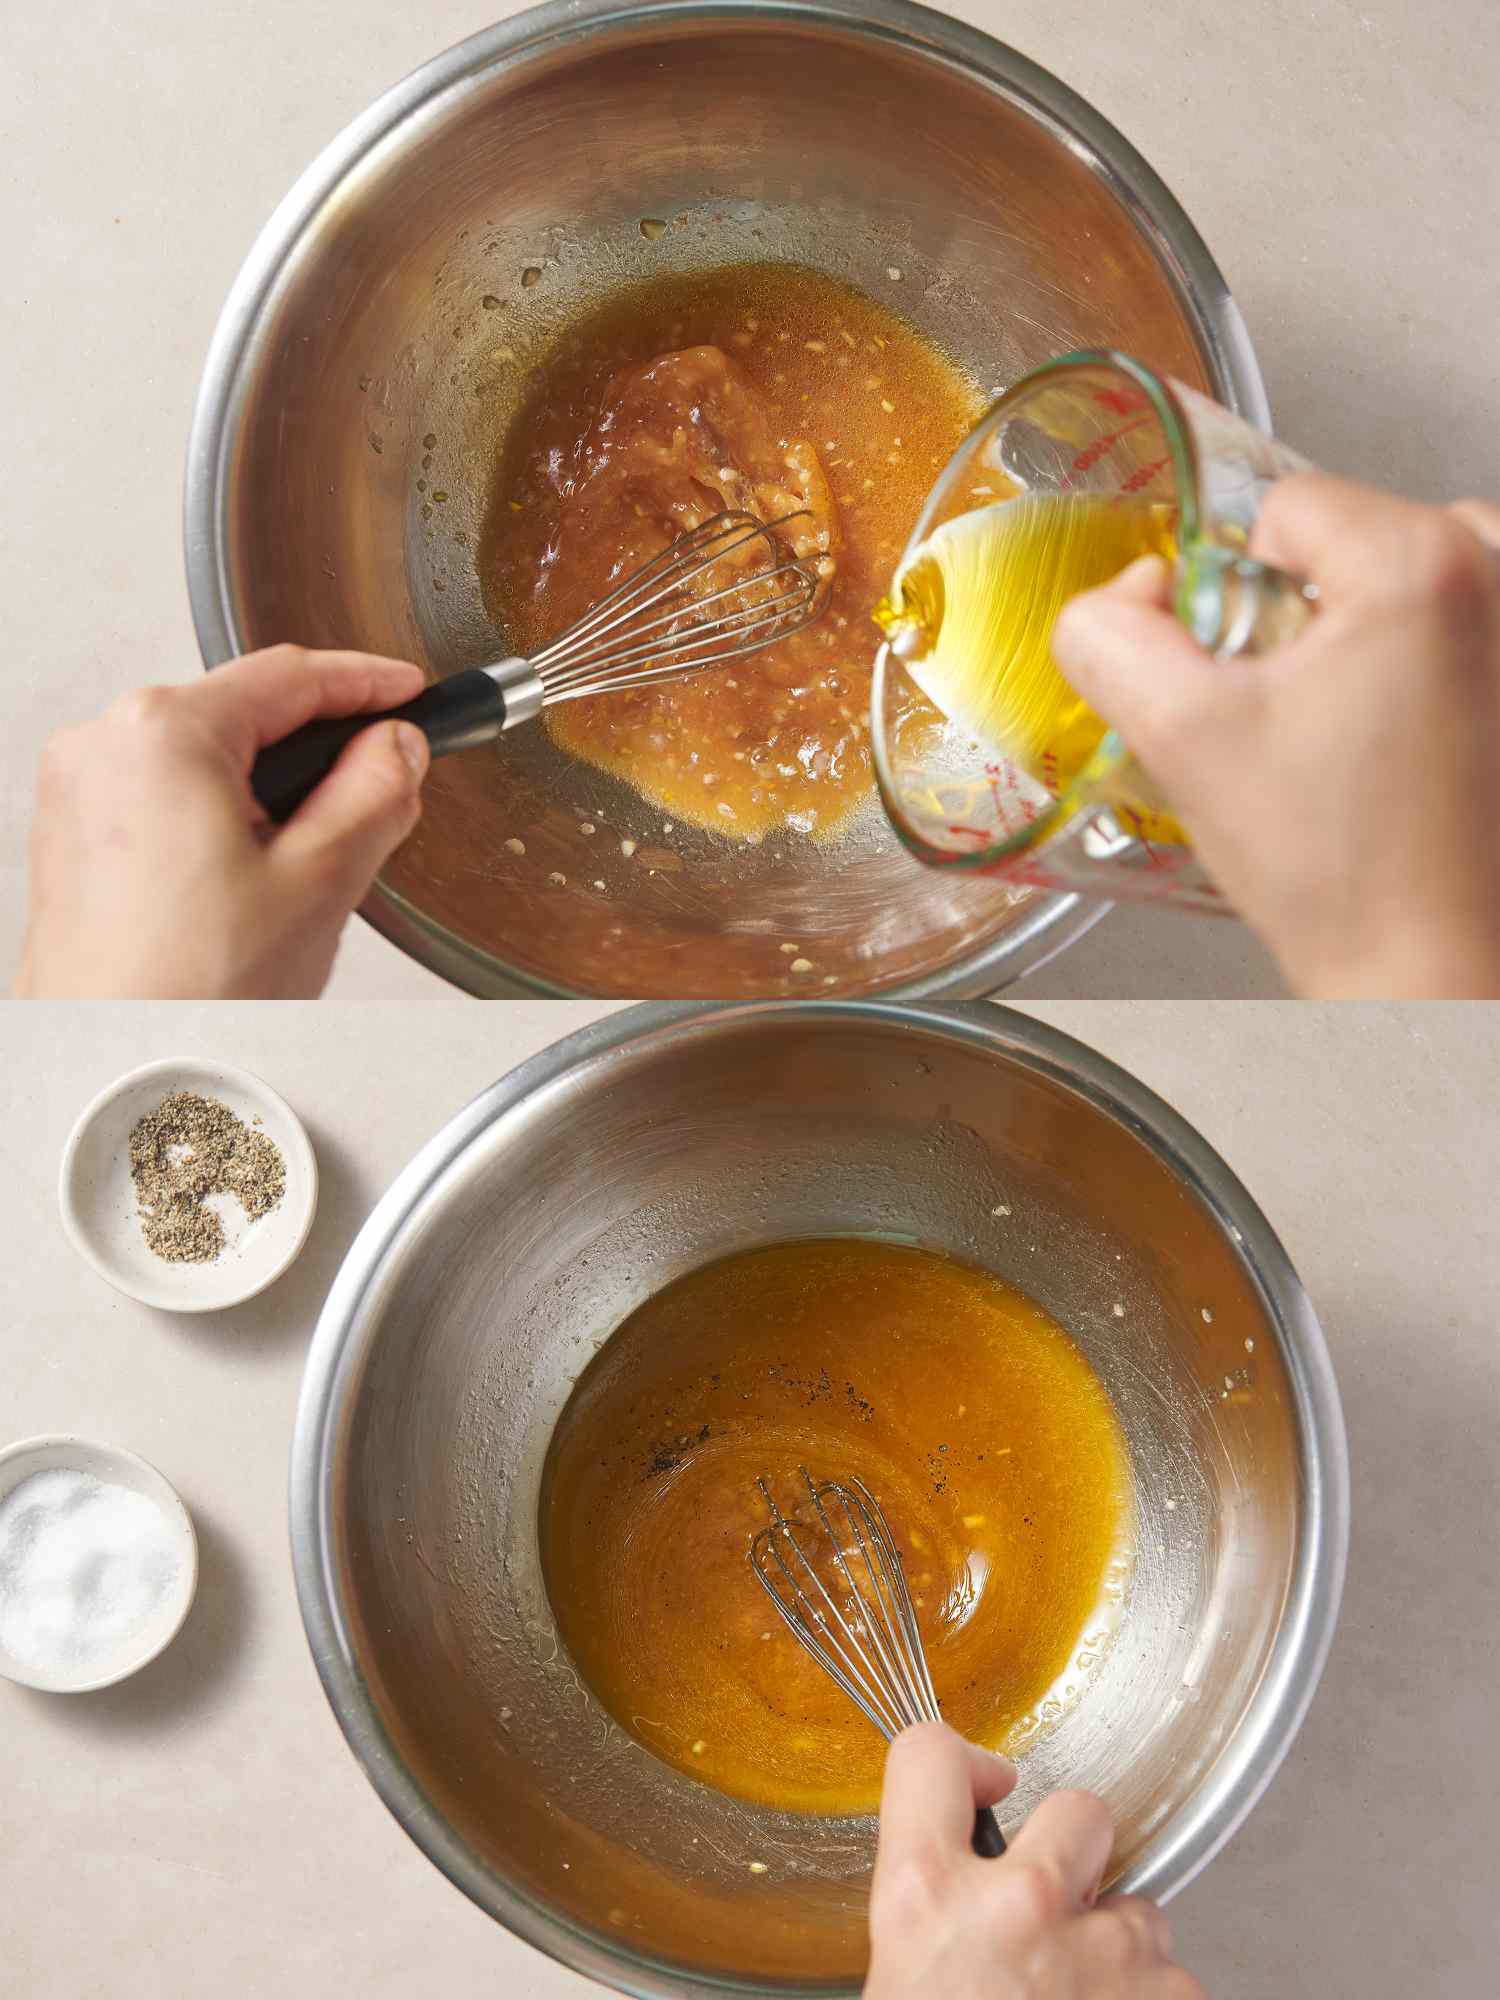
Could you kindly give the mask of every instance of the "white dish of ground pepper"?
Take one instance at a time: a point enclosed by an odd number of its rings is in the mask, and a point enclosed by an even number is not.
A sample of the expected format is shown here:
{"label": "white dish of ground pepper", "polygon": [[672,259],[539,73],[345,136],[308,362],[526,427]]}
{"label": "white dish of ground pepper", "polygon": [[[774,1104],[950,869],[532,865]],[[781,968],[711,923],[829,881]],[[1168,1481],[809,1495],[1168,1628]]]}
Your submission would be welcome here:
{"label": "white dish of ground pepper", "polygon": [[75,1436],[34,1437],[0,1451],[0,1676],[49,1693],[82,1693],[113,1685],[154,1659],[179,1632],[195,1594],[198,1566],[197,1541],[191,1518],[176,1491],[156,1468],[131,1453]]}
{"label": "white dish of ground pepper", "polygon": [[63,1222],[76,1249],[115,1288],[158,1309],[176,1312],[220,1311],[256,1295],[285,1272],[304,1245],[317,1207],[318,1177],[315,1157],[304,1127],[281,1097],[251,1073],[211,1061],[176,1059],[148,1064],[111,1084],[80,1114],[63,1153],[59,1191]]}

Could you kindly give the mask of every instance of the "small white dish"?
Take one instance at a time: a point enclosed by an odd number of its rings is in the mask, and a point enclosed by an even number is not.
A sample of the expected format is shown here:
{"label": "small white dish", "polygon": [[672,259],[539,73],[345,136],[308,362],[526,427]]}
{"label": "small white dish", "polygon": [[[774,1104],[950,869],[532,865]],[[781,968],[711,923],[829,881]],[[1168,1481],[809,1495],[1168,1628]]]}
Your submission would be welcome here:
{"label": "small white dish", "polygon": [[[92,1101],[77,1120],[63,1152],[58,1189],[64,1226],[76,1250],[116,1289],[161,1310],[190,1313],[222,1310],[256,1295],[286,1271],[305,1243],[317,1206],[318,1174],[313,1148],[300,1121],[281,1097],[252,1073],[212,1062],[185,1059],[153,1062],[123,1076]],[[215,1202],[229,1240],[212,1263],[164,1262],[146,1245],[130,1170],[129,1137],[136,1124],[176,1090],[218,1100],[249,1126],[257,1124],[276,1143],[286,1167],[286,1190],[272,1212],[248,1223],[238,1203],[226,1198]]]}
{"label": "small white dish", "polygon": [[0,1641],[0,1676],[44,1692],[83,1693],[115,1685],[157,1657],[178,1633],[193,1601],[198,1577],[198,1542],[191,1518],[177,1491],[152,1464],[126,1450],[68,1434],[35,1436],[0,1450],[0,1500],[31,1475],[58,1470],[77,1472],[136,1491],[156,1506],[178,1547],[180,1559],[173,1590],[158,1605],[153,1619],[110,1657],[107,1666],[72,1676],[64,1670],[50,1673],[14,1659]]}

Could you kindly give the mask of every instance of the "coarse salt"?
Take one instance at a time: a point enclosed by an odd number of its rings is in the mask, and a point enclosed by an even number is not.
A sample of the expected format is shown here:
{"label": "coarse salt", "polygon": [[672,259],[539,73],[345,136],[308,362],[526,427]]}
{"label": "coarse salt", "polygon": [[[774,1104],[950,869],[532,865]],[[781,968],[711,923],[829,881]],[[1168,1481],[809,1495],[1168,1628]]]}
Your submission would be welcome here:
{"label": "coarse salt", "polygon": [[184,1556],[179,1542],[158,1504],[131,1488],[78,1471],[60,1468],[30,1474],[0,1500],[0,1647],[22,1668],[81,1677],[104,1673],[139,1652],[181,1584]]}

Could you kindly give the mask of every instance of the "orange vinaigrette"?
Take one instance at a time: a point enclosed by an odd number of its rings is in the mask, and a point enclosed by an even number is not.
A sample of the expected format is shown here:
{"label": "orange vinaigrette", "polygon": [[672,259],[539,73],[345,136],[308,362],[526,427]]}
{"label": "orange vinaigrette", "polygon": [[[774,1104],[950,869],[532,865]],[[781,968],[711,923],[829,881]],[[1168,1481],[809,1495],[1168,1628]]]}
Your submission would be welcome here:
{"label": "orange vinaigrette", "polygon": [[743,264],[630,289],[570,329],[543,364],[531,399],[512,424],[484,532],[480,570],[491,611],[520,651],[533,651],[687,527],[726,506],[776,513],[808,509],[786,538],[797,553],[817,556],[831,573],[829,606],[816,624],[736,664],[673,684],[625,691],[549,708],[546,725],[563,749],[631,783],[672,817],[749,842],[785,824],[819,838],[833,833],[870,789],[868,689],[878,638],[869,621],[936,475],[982,411],[978,385],[893,312],[857,291],[803,266]]}
{"label": "orange vinaigrette", "polygon": [[882,1739],[783,1627],[748,1567],[749,1542],[768,1517],[755,1483],[763,1473],[790,1514],[804,1463],[819,1477],[858,1475],[876,1495],[901,1549],[944,1716],[970,1739],[1003,1748],[1060,1682],[1084,1679],[1074,1664],[1086,1635],[1096,1653],[1110,1629],[1109,1580],[1124,1562],[1131,1514],[1124,1440],[1104,1388],[1064,1331],[1027,1297],[986,1273],[929,1252],[864,1239],[785,1244],[732,1257],[683,1278],[638,1308],[597,1354],[570,1397],[550,1447],[539,1522],[545,1575],[563,1636],[578,1666],[620,1725],[669,1762],[732,1794],[776,1807],[835,1813],[869,1811],[877,1801],[884,1754]]}

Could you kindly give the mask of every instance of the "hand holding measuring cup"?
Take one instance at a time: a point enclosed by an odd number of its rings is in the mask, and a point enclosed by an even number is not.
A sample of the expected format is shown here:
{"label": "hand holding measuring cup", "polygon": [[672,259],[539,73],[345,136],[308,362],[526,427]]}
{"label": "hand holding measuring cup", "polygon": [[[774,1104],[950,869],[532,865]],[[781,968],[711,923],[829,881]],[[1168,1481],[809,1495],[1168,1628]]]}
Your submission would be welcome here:
{"label": "hand holding measuring cup", "polygon": [[1500,853],[1493,804],[1500,792],[1500,510],[1476,502],[1445,510],[1414,505],[1316,475],[1304,460],[1223,409],[1120,354],[1068,355],[1018,382],[968,438],[933,489],[879,616],[887,631],[873,685],[872,748],[883,800],[902,841],[928,865],[1002,874],[1044,889],[1238,912],[1260,931],[1304,993],[1500,994]]}
{"label": "hand holding measuring cup", "polygon": [[1472,501],[1447,509],[1421,506],[1311,473],[1276,485],[1252,529],[1251,554],[1310,579],[1319,592],[1319,614],[1300,635],[1265,659],[1245,664],[1210,659],[1171,613],[1166,565],[1148,560],[1066,606],[1054,631],[1054,653],[1070,681],[1118,730],[1191,827],[1195,849],[1237,909],[1266,939],[1293,985],[1306,996],[1500,996],[1500,507]]}
{"label": "hand holding measuring cup", "polygon": [[1064,680],[1050,652],[1051,629],[1064,602],[1151,550],[1174,560],[1176,613],[1198,640],[1220,657],[1263,652],[1293,636],[1312,614],[1316,590],[1249,557],[1249,538],[1262,502],[1278,480],[1308,469],[1307,461],[1218,405],[1111,349],[1071,354],[1034,371],[1008,390],[955,454],[932,491],[876,618],[886,632],[872,683],[871,753],[886,810],[904,843],[928,865],[997,874],[1044,889],[1224,910],[1224,899],[1162,793],[1122,739]]}

